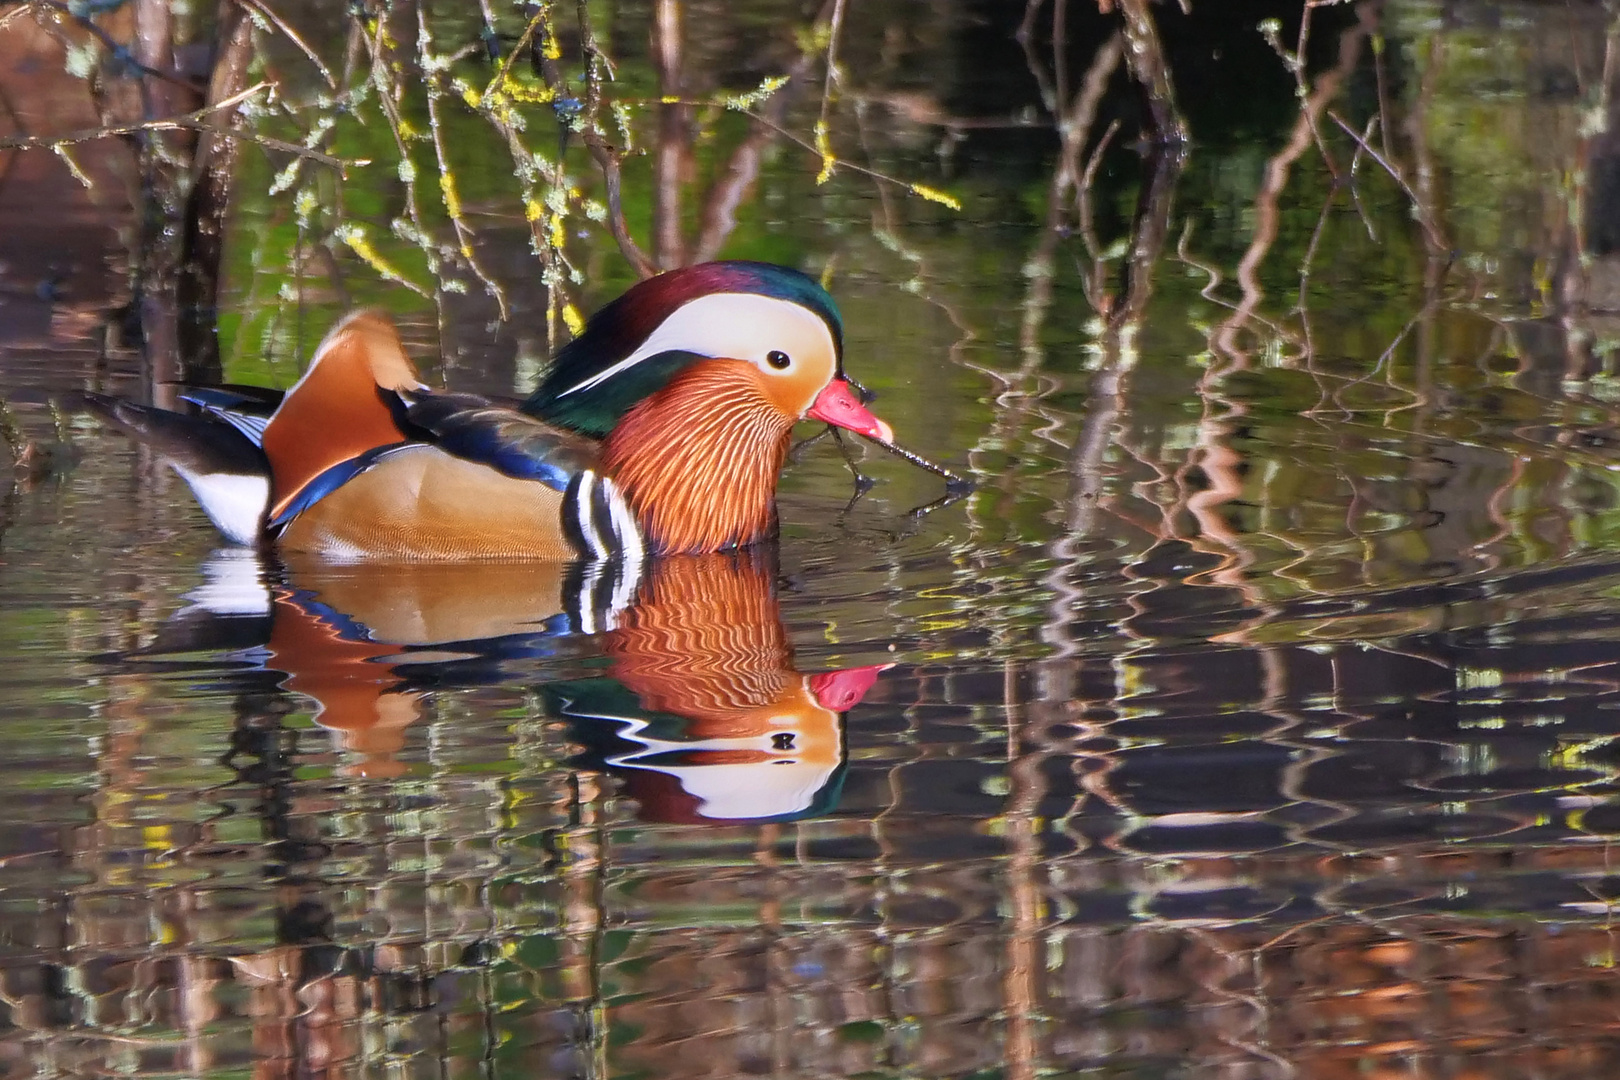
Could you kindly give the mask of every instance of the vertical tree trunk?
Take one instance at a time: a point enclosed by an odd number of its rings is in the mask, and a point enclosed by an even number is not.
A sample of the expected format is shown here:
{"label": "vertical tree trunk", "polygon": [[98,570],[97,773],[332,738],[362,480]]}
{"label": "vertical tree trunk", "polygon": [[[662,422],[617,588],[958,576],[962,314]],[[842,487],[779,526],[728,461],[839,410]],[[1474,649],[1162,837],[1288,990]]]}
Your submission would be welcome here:
{"label": "vertical tree trunk", "polygon": [[[661,271],[682,265],[685,257],[681,219],[681,186],[685,165],[687,134],[691,121],[690,106],[676,103],[659,104],[659,123],[654,163],[654,258]],[[681,3],[677,0],[657,0],[654,45],[661,97],[680,97],[684,91],[683,60],[684,48]]]}
{"label": "vertical tree trunk", "polygon": [[[199,134],[189,179],[177,289],[178,323],[176,336],[185,381],[219,381],[223,378],[217,334],[217,315],[225,225],[238,159],[238,143],[224,132],[241,124],[237,111],[210,116],[211,129]],[[218,103],[246,88],[253,51],[252,24],[241,6],[229,0],[221,0],[216,31],[216,50],[206,104]]]}

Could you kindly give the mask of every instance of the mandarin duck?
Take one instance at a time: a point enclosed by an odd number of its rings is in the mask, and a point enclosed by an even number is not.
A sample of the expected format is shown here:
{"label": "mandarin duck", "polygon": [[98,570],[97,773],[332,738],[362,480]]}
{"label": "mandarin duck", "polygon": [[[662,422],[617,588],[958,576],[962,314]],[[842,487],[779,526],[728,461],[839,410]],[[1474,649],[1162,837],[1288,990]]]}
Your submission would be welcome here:
{"label": "mandarin duck", "polygon": [[644,554],[695,553],[747,547],[776,532],[775,487],[795,422],[810,417],[890,444],[893,431],[865,408],[842,373],[842,323],[832,298],[815,281],[797,271],[763,262],[725,261],[674,270],[641,282],[595,314],[579,337],[561,349],[536,392],[520,405],[428,388],[420,381],[389,318],[375,311],[354,312],[331,329],[302,378],[285,394],[251,387],[200,388],[183,394],[203,412],[193,417],[92,394],[86,399],[97,412],[162,454],[190,487],[221,534],[233,542],[339,560],[522,559],[639,561]]}

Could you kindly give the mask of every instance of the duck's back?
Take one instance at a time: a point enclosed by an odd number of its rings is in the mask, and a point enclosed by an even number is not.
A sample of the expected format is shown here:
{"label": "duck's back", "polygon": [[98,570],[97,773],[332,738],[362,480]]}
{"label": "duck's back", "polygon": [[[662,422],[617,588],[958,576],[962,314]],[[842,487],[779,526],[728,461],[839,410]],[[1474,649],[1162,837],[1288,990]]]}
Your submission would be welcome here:
{"label": "duck's back", "polygon": [[340,322],[321,346],[305,378],[288,393],[264,430],[263,447],[270,464],[273,491],[267,526],[282,549],[347,560],[498,559],[569,559],[582,555],[616,554],[637,539],[618,540],[629,517],[611,485],[598,474],[599,441],[561,429],[478,395],[433,392],[420,383],[391,323],[381,314],[365,312]]}

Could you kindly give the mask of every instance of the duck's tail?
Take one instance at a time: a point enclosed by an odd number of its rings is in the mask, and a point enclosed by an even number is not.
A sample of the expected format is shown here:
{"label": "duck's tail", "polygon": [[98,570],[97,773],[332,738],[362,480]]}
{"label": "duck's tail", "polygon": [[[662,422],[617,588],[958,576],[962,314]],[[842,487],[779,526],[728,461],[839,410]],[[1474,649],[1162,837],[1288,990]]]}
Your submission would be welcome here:
{"label": "duck's tail", "polygon": [[233,543],[252,546],[261,538],[271,486],[269,463],[263,451],[238,429],[205,416],[191,416],[89,392],[84,394],[85,403],[95,415],[157,452],[185,480],[207,515],[223,535]]}

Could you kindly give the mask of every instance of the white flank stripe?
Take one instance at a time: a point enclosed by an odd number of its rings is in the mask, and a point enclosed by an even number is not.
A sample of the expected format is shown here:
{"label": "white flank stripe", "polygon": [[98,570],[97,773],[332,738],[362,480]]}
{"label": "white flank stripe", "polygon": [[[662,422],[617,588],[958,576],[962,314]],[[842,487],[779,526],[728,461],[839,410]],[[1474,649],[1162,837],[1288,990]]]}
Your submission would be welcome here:
{"label": "white flank stripe", "polygon": [[645,546],[632,512],[616,485],[607,477],[602,481],[610,510],[610,520],[620,547],[619,579],[614,591],[608,616],[610,628],[616,628],[619,615],[631,605],[635,598],[645,554]]}
{"label": "white flank stripe", "polygon": [[610,511],[610,522],[619,544],[623,559],[627,562],[640,563],[645,556],[645,546],[633,514],[616,484],[610,478],[603,478],[602,482]]}
{"label": "white flank stripe", "polygon": [[253,546],[258,539],[269,496],[269,482],[267,477],[246,474],[200,473],[190,470],[171,460],[170,465],[188,485],[209,518],[225,538],[238,545]]}
{"label": "white flank stripe", "polygon": [[580,622],[579,633],[590,635],[598,633],[595,608],[595,589],[600,577],[603,563],[594,560],[584,571],[578,593],[578,606]]}
{"label": "white flank stripe", "polygon": [[608,557],[609,552],[598,531],[594,519],[591,494],[597,476],[593,471],[587,470],[582,473],[577,493],[577,506],[576,515],[581,534],[590,548],[592,559],[599,560]]}
{"label": "white flank stripe", "polygon": [[635,598],[641,574],[641,563],[626,561],[619,565],[620,577],[615,587],[606,616],[606,629],[617,629],[620,624],[620,617],[631,605]]}

